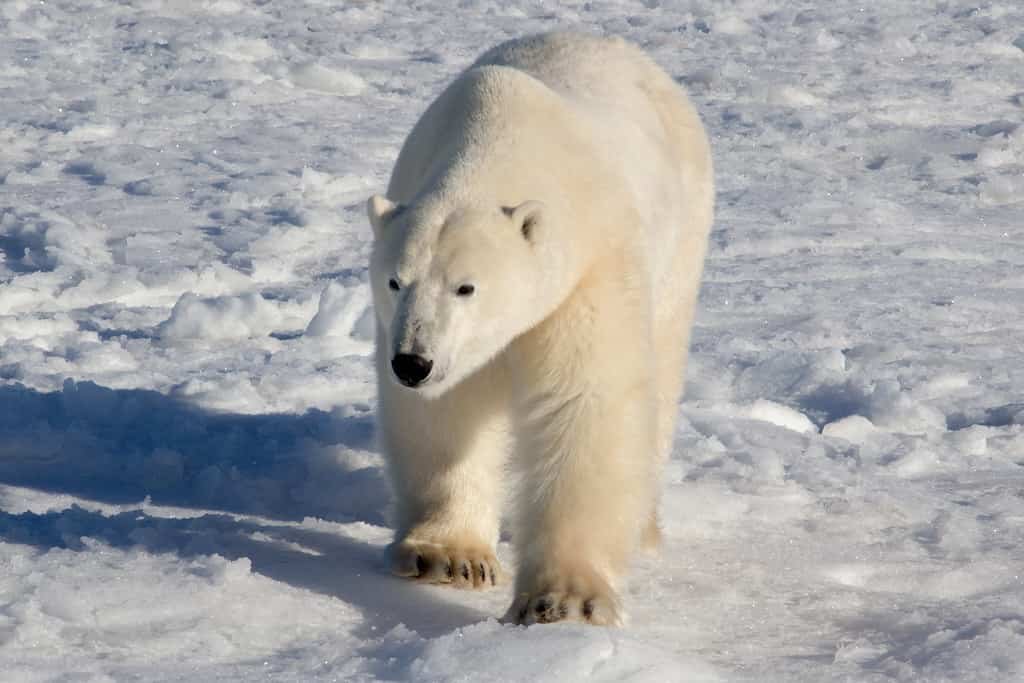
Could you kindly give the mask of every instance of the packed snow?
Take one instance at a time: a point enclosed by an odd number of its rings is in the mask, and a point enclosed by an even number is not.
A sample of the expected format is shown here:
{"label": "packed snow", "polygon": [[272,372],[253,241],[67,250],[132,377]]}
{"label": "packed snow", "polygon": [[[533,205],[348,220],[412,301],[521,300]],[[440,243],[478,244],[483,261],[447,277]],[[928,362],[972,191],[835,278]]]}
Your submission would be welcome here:
{"label": "packed snow", "polygon": [[[3,0],[0,10],[0,677],[3,681],[576,681],[1024,681],[1024,124],[1024,6],[1015,0],[880,3],[670,0],[339,2],[320,0]],[[720,192],[676,445],[663,486],[664,548],[638,562],[626,589],[631,623],[621,630],[568,625],[512,627],[495,622],[511,599],[508,585],[481,594],[414,585],[387,576],[381,554],[389,538],[389,496],[373,434],[375,396],[364,199],[382,190],[404,135],[438,89],[482,50],[506,38],[559,27],[622,35],[645,47],[691,94],[712,136]]]}

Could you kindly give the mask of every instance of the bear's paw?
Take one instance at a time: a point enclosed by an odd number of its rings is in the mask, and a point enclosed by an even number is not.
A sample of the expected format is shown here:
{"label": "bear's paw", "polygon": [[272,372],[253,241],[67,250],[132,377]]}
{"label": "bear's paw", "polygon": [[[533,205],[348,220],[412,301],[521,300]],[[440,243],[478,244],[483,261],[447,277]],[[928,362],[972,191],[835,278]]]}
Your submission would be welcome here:
{"label": "bear's paw", "polygon": [[451,544],[407,539],[391,546],[389,552],[391,572],[398,576],[426,583],[449,585],[456,588],[482,589],[497,585],[503,578],[503,570],[492,550],[482,545],[470,544]]}
{"label": "bear's paw", "polygon": [[524,625],[565,621],[574,621],[603,626],[620,626],[624,624],[624,617],[616,593],[604,578],[592,570],[545,573],[528,583],[531,587],[517,592],[515,600],[503,618],[502,622]]}

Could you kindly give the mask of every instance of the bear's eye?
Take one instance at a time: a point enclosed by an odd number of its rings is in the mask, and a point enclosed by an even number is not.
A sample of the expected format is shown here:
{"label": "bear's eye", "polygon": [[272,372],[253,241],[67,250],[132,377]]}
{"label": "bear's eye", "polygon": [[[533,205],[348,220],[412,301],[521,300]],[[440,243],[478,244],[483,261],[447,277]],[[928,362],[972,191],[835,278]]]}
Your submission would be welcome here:
{"label": "bear's eye", "polygon": [[471,284],[463,284],[456,290],[456,294],[461,297],[465,297],[470,296],[475,292],[475,287]]}
{"label": "bear's eye", "polygon": [[399,291],[400,287],[397,281],[393,277],[388,283],[389,288],[393,291]]}

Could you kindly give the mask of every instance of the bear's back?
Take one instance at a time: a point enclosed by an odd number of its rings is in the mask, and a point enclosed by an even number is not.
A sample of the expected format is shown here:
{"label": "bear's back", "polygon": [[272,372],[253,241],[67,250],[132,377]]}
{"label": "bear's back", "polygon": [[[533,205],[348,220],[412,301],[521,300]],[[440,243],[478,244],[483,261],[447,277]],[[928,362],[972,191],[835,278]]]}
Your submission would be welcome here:
{"label": "bear's back", "polygon": [[[706,232],[711,212],[711,174],[709,146],[696,112],[677,83],[638,48],[623,40],[564,32],[536,35],[509,41],[489,50],[455,80],[427,109],[404,144],[389,184],[388,197],[402,203],[427,199],[439,217],[463,200],[495,198],[511,205],[527,199],[543,199],[554,213],[561,198],[570,198],[575,204],[562,226],[575,225],[573,229],[620,233],[645,244],[651,275],[656,282],[677,265],[672,262],[688,231]],[[584,215],[621,216],[620,207],[627,205],[636,218],[627,225],[613,221],[584,219]]]}
{"label": "bear's back", "polygon": [[[652,275],[659,281],[665,268],[672,268],[672,254],[688,228],[707,233],[713,209],[712,169],[709,145],[697,112],[680,86],[640,48],[619,37],[604,37],[568,32],[555,32],[514,39],[493,48],[480,57],[470,70],[495,66],[516,69],[543,83],[593,124],[595,150],[610,164],[624,169],[620,180],[629,187],[643,224],[649,228],[641,238],[648,242]],[[685,225],[680,216],[696,218]]]}
{"label": "bear's back", "polygon": [[643,52],[623,39],[616,37],[608,38],[569,32],[554,32],[523,37],[500,44],[482,55],[470,69],[490,65],[510,67],[529,74],[563,96],[590,102],[610,104],[621,101],[638,88],[638,81],[663,78],[664,74]]}

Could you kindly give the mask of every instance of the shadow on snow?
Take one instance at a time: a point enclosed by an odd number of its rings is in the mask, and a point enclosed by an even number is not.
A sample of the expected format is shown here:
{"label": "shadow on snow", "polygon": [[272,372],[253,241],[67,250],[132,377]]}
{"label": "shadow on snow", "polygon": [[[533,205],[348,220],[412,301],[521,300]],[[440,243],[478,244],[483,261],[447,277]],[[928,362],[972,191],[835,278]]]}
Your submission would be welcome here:
{"label": "shadow on snow", "polygon": [[241,519],[229,514],[209,514],[188,518],[156,517],[141,509],[110,515],[77,507],[43,514],[0,512],[0,540],[42,548],[84,549],[83,538],[95,538],[115,547],[135,547],[187,557],[217,553],[230,559],[249,557],[254,571],[270,578],[344,600],[364,611],[366,636],[378,635],[401,622],[424,635],[438,634],[483,619],[482,613],[442,601],[430,590],[389,577],[383,568],[381,544],[286,524],[308,517],[385,526],[388,492],[379,457],[373,452],[371,415],[344,416],[311,409],[303,415],[245,415],[211,412],[154,391],[109,389],[90,382],[67,382],[60,392],[42,393],[17,385],[0,386],[0,483],[120,504],[149,500],[161,505],[257,515],[268,519]]}

